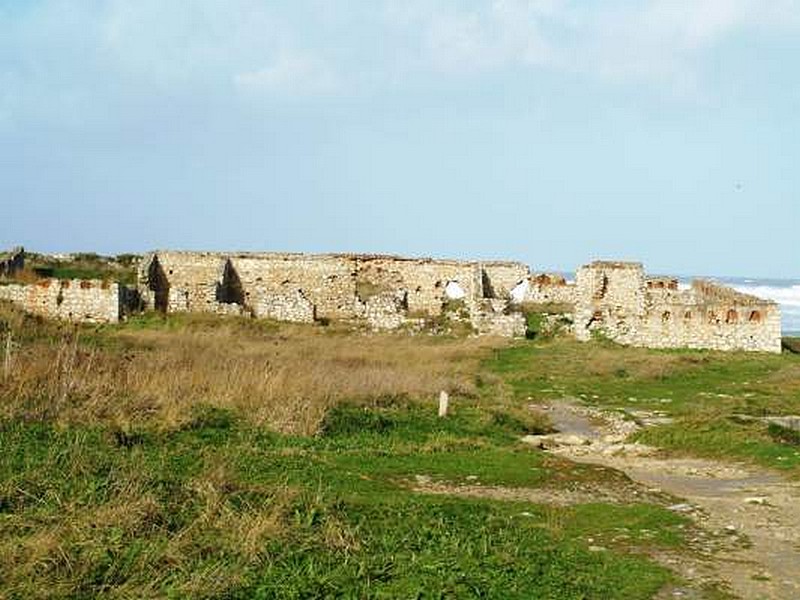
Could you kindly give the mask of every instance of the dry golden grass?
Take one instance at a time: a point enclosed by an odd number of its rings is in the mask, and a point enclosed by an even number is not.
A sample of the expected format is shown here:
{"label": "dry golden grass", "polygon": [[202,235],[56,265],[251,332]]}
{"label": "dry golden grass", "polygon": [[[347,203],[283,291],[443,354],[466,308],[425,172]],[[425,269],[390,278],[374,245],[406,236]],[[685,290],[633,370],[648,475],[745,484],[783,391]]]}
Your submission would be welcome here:
{"label": "dry golden grass", "polygon": [[[188,421],[199,404],[233,410],[246,418],[282,432],[306,434],[315,432],[327,410],[339,401],[375,402],[386,396],[416,398],[431,396],[444,388],[454,394],[474,394],[474,374],[481,356],[499,342],[482,339],[443,339],[426,336],[390,335],[342,335],[333,328],[282,325],[269,328],[242,319],[188,318],[184,324],[168,329],[109,329],[99,333],[87,329],[66,329],[25,341],[15,353],[10,374],[0,382],[0,416],[58,420],[65,423],[95,421],[114,424],[124,430],[136,424],[151,423],[161,428],[177,428]],[[11,328],[24,329],[18,317],[12,317]]]}

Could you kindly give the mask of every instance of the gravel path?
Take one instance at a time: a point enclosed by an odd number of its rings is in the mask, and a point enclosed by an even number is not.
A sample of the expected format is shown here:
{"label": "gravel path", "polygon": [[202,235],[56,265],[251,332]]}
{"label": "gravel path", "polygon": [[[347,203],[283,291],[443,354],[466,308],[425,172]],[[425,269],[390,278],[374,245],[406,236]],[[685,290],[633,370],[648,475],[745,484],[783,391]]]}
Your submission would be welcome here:
{"label": "gravel path", "polygon": [[[624,441],[640,426],[620,413],[601,411],[567,402],[532,409],[546,410],[559,433],[551,436],[530,436],[525,440],[553,453],[576,461],[602,465],[623,471],[631,478],[654,491],[659,490],[686,500],[670,508],[690,515],[716,538],[731,541],[705,556],[707,564],[700,567],[693,562],[671,565],[687,577],[704,579],[710,576],[728,585],[733,593],[745,600],[766,598],[780,600],[800,599],[800,484],[786,480],[773,473],[751,467],[708,460],[661,457],[653,448]],[[636,415],[640,420],[658,422],[661,415]]]}

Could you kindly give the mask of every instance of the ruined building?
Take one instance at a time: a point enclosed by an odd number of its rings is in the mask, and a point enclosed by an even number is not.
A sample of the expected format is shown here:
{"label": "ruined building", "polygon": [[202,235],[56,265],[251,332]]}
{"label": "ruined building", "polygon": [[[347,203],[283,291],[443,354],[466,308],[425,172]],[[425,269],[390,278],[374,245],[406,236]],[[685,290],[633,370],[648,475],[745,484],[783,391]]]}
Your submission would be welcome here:
{"label": "ruined building", "polygon": [[688,288],[679,287],[677,279],[647,277],[640,263],[596,261],[579,269],[574,283],[557,274],[533,274],[523,263],[494,261],[476,262],[342,254],[227,253],[155,251],[140,261],[137,289],[99,281],[62,281],[48,278],[29,285],[14,284],[0,285],[0,299],[10,300],[33,313],[76,321],[117,322],[125,312],[146,309],[168,313],[193,312],[248,316],[300,323],[343,321],[383,330],[419,326],[439,318],[466,323],[475,333],[511,337],[525,335],[524,311],[544,305],[557,306],[572,322],[572,331],[579,341],[599,336],[627,345],[660,348],[697,348],[781,352],[780,312],[778,305],[710,282],[696,281]]}
{"label": "ruined building", "polygon": [[17,247],[8,252],[0,252],[0,278],[12,277],[18,272],[23,270],[25,265],[25,250],[21,247]]}
{"label": "ruined building", "polygon": [[528,268],[520,262],[471,262],[364,255],[324,255],[257,253],[224,254],[220,253],[159,251],[146,256],[139,268],[139,292],[145,307],[168,312],[208,312],[224,314],[249,314],[257,318],[309,323],[319,320],[360,321],[376,329],[391,329],[428,317],[437,317],[450,310],[453,316],[468,321],[478,333],[512,336],[525,334],[524,317],[509,310],[511,288],[528,276]]}
{"label": "ruined building", "polygon": [[689,289],[680,289],[676,278],[647,278],[640,263],[631,263],[599,261],[583,267],[577,273],[575,291],[575,334],[578,339],[587,341],[595,332],[622,344],[658,348],[702,348],[722,350],[735,349],[774,352],[781,352],[781,323],[779,306],[774,302],[763,300],[708,281],[694,281]]}

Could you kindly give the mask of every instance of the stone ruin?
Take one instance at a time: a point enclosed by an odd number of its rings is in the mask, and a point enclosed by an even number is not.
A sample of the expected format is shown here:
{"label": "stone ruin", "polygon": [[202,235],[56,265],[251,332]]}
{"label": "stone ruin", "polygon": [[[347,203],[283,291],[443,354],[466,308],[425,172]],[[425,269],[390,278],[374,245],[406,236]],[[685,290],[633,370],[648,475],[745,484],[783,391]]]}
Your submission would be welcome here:
{"label": "stone ruin", "polygon": [[364,323],[373,329],[384,330],[420,326],[425,320],[444,317],[468,323],[478,334],[517,336],[525,334],[524,316],[511,309],[510,289],[528,275],[528,268],[520,262],[469,262],[372,255],[325,255],[254,253],[226,254],[222,253],[157,251],[146,256],[139,266],[139,294],[145,308],[167,312],[203,312],[225,314],[243,314],[282,321],[305,323],[334,320]]}
{"label": "stone ruin", "polygon": [[7,278],[12,277],[24,269],[25,263],[25,252],[23,247],[17,247],[8,252],[0,253],[0,278]]}
{"label": "stone ruin", "polygon": [[166,313],[192,312],[237,315],[299,323],[341,321],[364,325],[375,330],[420,329],[432,322],[462,323],[479,335],[518,337],[526,334],[524,311],[556,306],[572,324],[570,329],[579,341],[599,336],[627,345],[658,348],[698,348],[781,352],[781,327],[779,305],[706,281],[696,281],[686,290],[672,277],[646,277],[641,263],[597,261],[578,269],[575,282],[568,282],[561,274],[531,273],[524,263],[499,261],[461,261],[374,255],[329,254],[235,253],[152,251],[139,264],[136,289],[108,282],[46,279],[27,285],[8,283],[0,286],[0,299],[10,300],[32,313],[75,321],[117,322],[127,313],[150,309]]}
{"label": "stone ruin", "polygon": [[0,300],[9,301],[30,313],[46,317],[75,322],[100,323],[117,323],[124,310],[125,298],[130,292],[119,284],[101,280],[61,279],[47,278],[31,284],[20,284],[16,283],[0,284]]}
{"label": "stone ruin", "polygon": [[709,281],[695,280],[688,289],[682,289],[675,278],[647,278],[640,263],[598,261],[583,267],[577,272],[575,288],[575,335],[580,340],[588,340],[594,335],[605,336],[621,344],[655,348],[697,348],[721,350],[748,350],[780,353],[781,349],[781,320],[779,307],[775,302],[764,300]]}

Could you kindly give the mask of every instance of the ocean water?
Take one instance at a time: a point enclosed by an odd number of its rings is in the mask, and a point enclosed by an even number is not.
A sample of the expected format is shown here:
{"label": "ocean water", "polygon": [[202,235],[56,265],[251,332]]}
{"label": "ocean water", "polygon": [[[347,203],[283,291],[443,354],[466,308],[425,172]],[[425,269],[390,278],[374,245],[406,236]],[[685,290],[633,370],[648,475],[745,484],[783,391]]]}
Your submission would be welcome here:
{"label": "ocean water", "polygon": [[715,278],[720,282],[730,286],[741,292],[754,295],[762,298],[771,299],[779,303],[781,310],[783,335],[800,335],[800,280],[767,279],[753,278]]}

